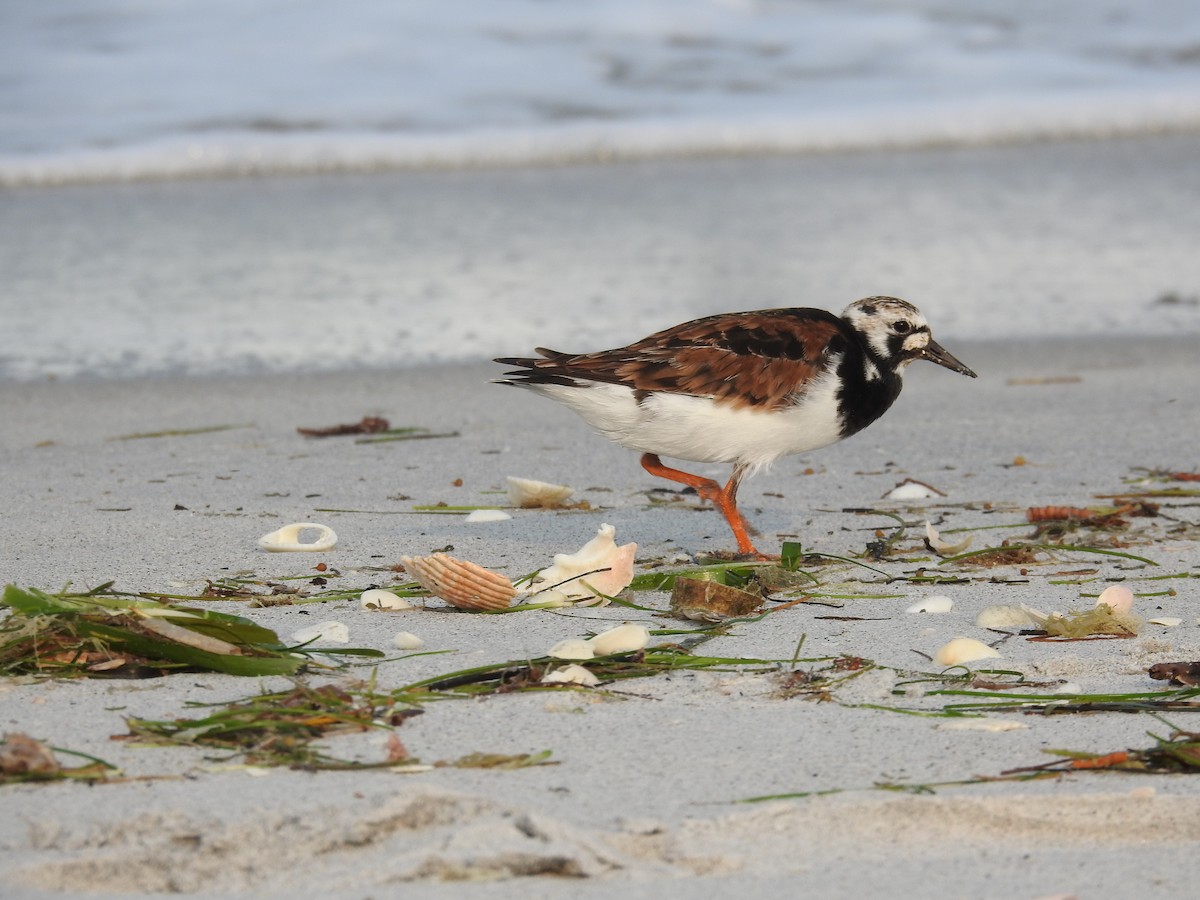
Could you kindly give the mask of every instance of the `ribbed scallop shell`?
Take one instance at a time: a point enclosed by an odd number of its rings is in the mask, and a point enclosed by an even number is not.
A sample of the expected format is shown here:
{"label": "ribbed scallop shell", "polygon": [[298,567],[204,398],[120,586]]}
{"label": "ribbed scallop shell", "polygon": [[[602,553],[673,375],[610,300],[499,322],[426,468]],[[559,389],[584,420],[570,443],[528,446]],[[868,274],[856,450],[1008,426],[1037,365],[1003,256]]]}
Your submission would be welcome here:
{"label": "ribbed scallop shell", "polygon": [[469,561],[460,560],[442,552],[428,556],[400,557],[405,568],[424,588],[457,608],[468,610],[498,610],[507,608],[516,594],[516,589],[508,578]]}

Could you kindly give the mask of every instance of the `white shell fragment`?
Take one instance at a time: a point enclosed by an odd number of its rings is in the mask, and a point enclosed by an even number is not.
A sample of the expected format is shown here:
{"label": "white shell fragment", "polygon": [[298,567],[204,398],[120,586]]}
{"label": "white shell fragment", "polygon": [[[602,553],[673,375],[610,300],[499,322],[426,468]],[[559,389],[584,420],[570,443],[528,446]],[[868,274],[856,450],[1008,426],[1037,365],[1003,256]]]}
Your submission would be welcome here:
{"label": "white shell fragment", "polygon": [[925,527],[926,535],[925,542],[928,548],[940,556],[952,556],[967,550],[973,540],[973,535],[968,535],[962,540],[956,543],[950,543],[941,539],[940,534],[929,521],[925,521]]}
{"label": "white shell fragment", "polygon": [[566,486],[536,480],[507,476],[509,506],[521,508],[559,508],[573,494],[573,488]]}
{"label": "white shell fragment", "polygon": [[934,727],[938,730],[955,731],[971,731],[999,733],[1029,728],[1027,724],[1015,720],[978,718],[962,718],[938,724]]}
{"label": "white shell fragment", "polygon": [[1181,624],[1183,620],[1179,617],[1161,616],[1147,620],[1149,623],[1167,627],[1175,627]]}
{"label": "white shell fragment", "polygon": [[[338,537],[331,527],[318,523],[302,522],[286,525],[260,538],[258,543],[261,548],[273,552],[303,551],[316,552],[332,549],[337,543]],[[320,533],[314,540],[302,542],[299,535],[306,530],[316,530]]]}
{"label": "white shell fragment", "polygon": [[590,641],[578,638],[571,638],[559,642],[547,651],[547,655],[554,658],[572,660],[585,660],[594,658],[596,654],[595,649]]}
{"label": "white shell fragment", "polygon": [[562,599],[577,602],[581,605],[607,605],[609,596],[614,596],[629,585],[633,579],[633,563],[637,548],[636,542],[618,547],[615,543],[615,527],[608,524],[601,524],[594,538],[573,554],[555,554],[553,565],[541,571],[526,591],[535,596],[538,602],[551,602]]}
{"label": "white shell fragment", "polygon": [[511,514],[499,509],[478,509],[472,511],[465,517],[464,521],[469,524],[489,523],[509,520],[512,518]]}
{"label": "white shell fragment", "polygon": [[963,663],[983,659],[1000,657],[1000,652],[976,639],[963,637],[959,637],[950,641],[939,649],[934,656],[934,664],[945,667],[959,665]]}
{"label": "white shell fragment", "polygon": [[401,650],[415,650],[420,649],[425,646],[425,642],[420,638],[410,632],[399,632],[393,638],[392,642],[395,647]]}
{"label": "white shell fragment", "polygon": [[403,610],[414,609],[413,605],[403,598],[390,591],[375,588],[364,591],[359,598],[362,608],[372,610]]}
{"label": "white shell fragment", "polygon": [[348,627],[340,622],[330,620],[316,623],[297,630],[290,637],[298,644],[306,644],[310,642],[325,643],[348,643],[350,639]]}
{"label": "white shell fragment", "polygon": [[1027,617],[1031,622],[1039,627],[1044,628],[1047,624],[1053,620],[1060,620],[1065,618],[1062,613],[1054,612],[1048,614],[1024,604],[1020,604],[1020,609]]}
{"label": "white shell fragment", "polygon": [[906,609],[906,613],[914,614],[923,613],[938,614],[949,613],[953,608],[954,604],[951,598],[941,595],[933,595],[911,605]]}
{"label": "white shell fragment", "polygon": [[1018,627],[1024,627],[1035,624],[1035,620],[1020,606],[1006,605],[993,605],[980,610],[975,619],[975,624],[980,627],[991,629],[1002,629]]}
{"label": "white shell fragment", "polygon": [[909,478],[906,478],[885,495],[882,499],[905,500],[927,499],[947,495],[943,492],[923,482]]}
{"label": "white shell fragment", "polygon": [[649,642],[650,636],[649,630],[643,626],[632,624],[624,624],[595,635],[589,642],[596,656],[605,656],[613,654],[635,652],[646,647]]}
{"label": "white shell fragment", "polygon": [[508,578],[469,561],[460,560],[443,553],[435,553],[429,556],[419,557],[402,556],[401,561],[407,571],[424,588],[434,595],[461,609],[485,611],[506,609],[517,591]]}
{"label": "white shell fragment", "polygon": [[1134,601],[1134,595],[1131,589],[1124,585],[1115,584],[1107,587],[1100,593],[1095,606],[1108,605],[1112,612],[1122,614],[1131,613]]}
{"label": "white shell fragment", "polygon": [[599,683],[599,678],[585,667],[575,664],[567,664],[544,675],[541,679],[541,684],[575,684],[588,687],[596,687]]}

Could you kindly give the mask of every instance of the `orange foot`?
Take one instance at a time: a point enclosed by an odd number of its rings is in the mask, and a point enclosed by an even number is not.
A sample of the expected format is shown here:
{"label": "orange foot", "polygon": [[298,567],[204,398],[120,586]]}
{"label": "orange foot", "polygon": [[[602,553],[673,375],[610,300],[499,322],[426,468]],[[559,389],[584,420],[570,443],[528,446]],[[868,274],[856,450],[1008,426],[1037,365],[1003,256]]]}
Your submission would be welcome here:
{"label": "orange foot", "polygon": [[685,472],[664,465],[657,454],[647,453],[641,457],[642,467],[651,474],[692,487],[702,499],[713,502],[723,514],[732,530],[738,545],[738,556],[760,561],[776,560],[780,557],[773,557],[760,553],[750,540],[747,524],[736,504],[736,496],[739,483],[745,471],[744,467],[736,465],[729,480],[723,487],[714,480]]}

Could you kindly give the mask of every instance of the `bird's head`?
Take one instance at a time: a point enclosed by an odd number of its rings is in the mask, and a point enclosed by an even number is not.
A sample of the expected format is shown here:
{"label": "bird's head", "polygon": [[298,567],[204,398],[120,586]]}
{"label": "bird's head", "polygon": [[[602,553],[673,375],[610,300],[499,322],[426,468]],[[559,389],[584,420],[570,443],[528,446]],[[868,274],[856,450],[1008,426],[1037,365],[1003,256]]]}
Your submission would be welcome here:
{"label": "bird's head", "polygon": [[964,375],[974,378],[976,374],[933,340],[928,323],[918,309],[906,301],[891,297],[875,296],[856,301],[844,310],[842,317],[861,338],[874,362],[883,364],[899,374],[913,360],[925,359]]}

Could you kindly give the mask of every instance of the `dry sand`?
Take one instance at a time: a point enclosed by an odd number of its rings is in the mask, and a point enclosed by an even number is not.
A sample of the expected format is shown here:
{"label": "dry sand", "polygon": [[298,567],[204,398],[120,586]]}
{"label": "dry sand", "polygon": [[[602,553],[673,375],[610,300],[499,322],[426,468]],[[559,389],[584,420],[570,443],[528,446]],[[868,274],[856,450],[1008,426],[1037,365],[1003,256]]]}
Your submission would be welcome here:
{"label": "dry sand", "polygon": [[[847,592],[904,595],[789,608],[703,645],[712,654],[790,660],[803,636],[803,658],[859,655],[886,666],[835,691],[831,702],[778,697],[778,674],[740,670],[674,673],[617,685],[623,698],[562,690],[433,703],[397,731],[412,754],[429,763],[478,751],[512,754],[550,750],[557,765],[507,771],[437,768],[419,773],[250,771],[189,749],[138,748],[108,739],[125,731],[123,716],[166,718],[191,714],[185,703],[228,701],[287,683],[199,674],[138,681],[0,683],[0,727],[110,760],[131,780],[100,786],[65,783],[0,787],[0,895],[18,897],[187,893],[196,896],[660,896],[667,891],[717,897],[750,890],[762,896],[1190,897],[1199,874],[1200,784],[1195,777],[1084,773],[1044,781],[977,784],[912,795],[872,789],[879,782],[925,785],[1046,762],[1049,747],[1098,752],[1147,747],[1170,726],[1144,715],[988,716],[1017,726],[1009,731],[946,730],[947,718],[904,715],[877,706],[940,710],[948,698],[897,694],[898,670],[937,671],[925,656],[956,634],[996,639],[972,623],[984,605],[1025,602],[1043,609],[1085,608],[1100,585],[1121,579],[1142,594],[1139,613],[1182,617],[1179,627],[1145,626],[1137,639],[1061,644],[1006,640],[998,667],[1100,693],[1159,688],[1145,673],[1153,662],[1199,658],[1197,501],[1185,497],[1163,505],[1169,517],[1134,519],[1132,551],[1159,564],[1070,552],[1047,564],[973,572],[970,582],[936,588],[956,602],[948,615],[906,615],[905,606],[935,591],[901,582],[850,585]],[[120,589],[198,593],[209,579],[247,571],[267,580],[307,574],[318,560],[335,567],[345,588],[390,582],[376,567],[439,548],[517,576],[581,545],[606,521],[648,561],[731,547],[731,536],[715,511],[649,501],[656,482],[638,468],[635,454],[597,439],[571,413],[524,393],[486,383],[497,367],[471,365],[349,375],[2,384],[0,538],[4,581],[50,589],[115,581]],[[826,554],[855,554],[894,518],[974,530],[977,547],[1028,535],[1027,506],[1104,504],[1144,467],[1194,471],[1200,404],[1193,339],[951,344],[950,349],[981,375],[973,382],[927,365],[911,369],[904,395],[884,419],[847,443],[781,463],[744,485],[743,503],[766,549],[787,538]],[[480,617],[430,608],[380,615],[346,603],[252,609],[236,601],[211,605],[250,616],[284,635],[321,618],[346,622],[354,645],[388,649],[395,631],[415,631],[436,654],[379,665],[381,689],[473,666],[540,655],[553,643],[627,620],[667,629],[686,622],[618,607]],[[508,474],[572,484],[592,511],[515,511],[511,521],[472,525],[455,516],[409,515],[416,503],[493,504]],[[368,414],[459,436],[388,444],[303,439],[294,428],[352,421]],[[259,536],[289,521],[324,521],[340,534],[338,547],[320,555],[263,553]],[[906,503],[879,499],[905,476],[935,484],[947,497]],[[884,572],[910,574],[925,553],[913,526]],[[381,759],[383,734],[333,739],[334,753]],[[226,424],[242,427],[196,434],[114,441],[122,435]],[[746,805],[735,801],[769,794],[841,790],[830,795]],[[665,594],[639,594],[639,603],[666,610]]]}

